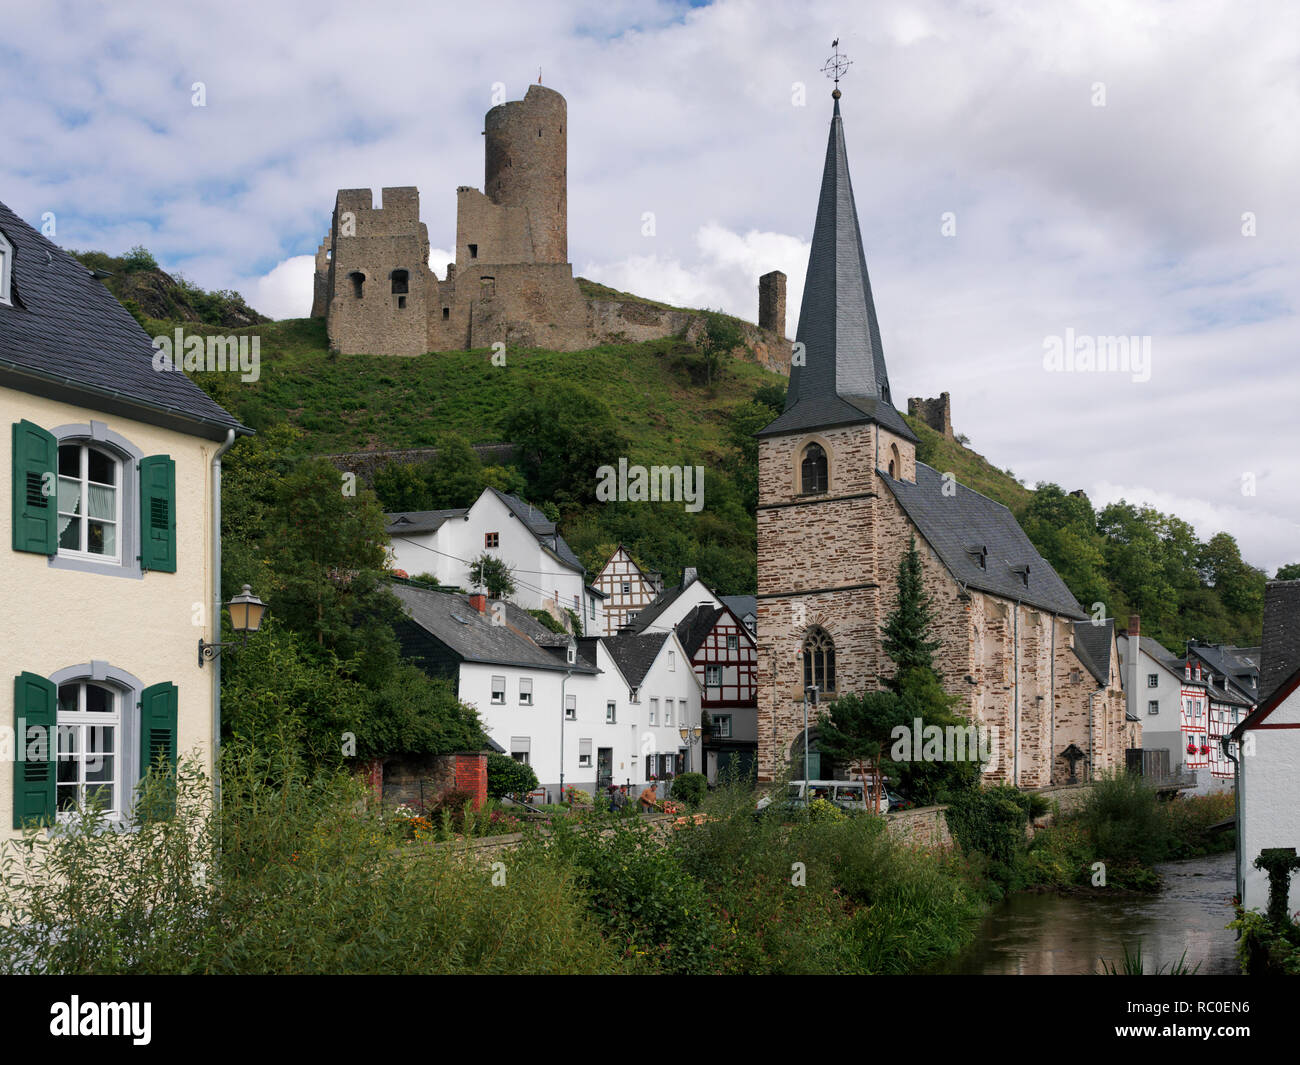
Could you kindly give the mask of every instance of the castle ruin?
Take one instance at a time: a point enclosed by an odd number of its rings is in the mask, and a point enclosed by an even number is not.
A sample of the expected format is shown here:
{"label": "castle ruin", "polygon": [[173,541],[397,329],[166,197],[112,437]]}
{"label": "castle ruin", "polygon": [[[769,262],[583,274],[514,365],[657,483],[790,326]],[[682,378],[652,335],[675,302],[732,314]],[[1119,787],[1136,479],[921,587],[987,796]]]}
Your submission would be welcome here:
{"label": "castle ruin", "polygon": [[[420,221],[417,187],[383,187],[381,207],[374,207],[371,189],[339,190],[330,229],[317,251],[312,316],[325,319],[331,350],[346,354],[415,355],[489,347],[495,344],[574,352],[608,342],[643,341],[681,334],[692,335],[700,328],[699,315],[639,301],[584,297],[567,256],[567,106],[563,95],[535,83],[521,100],[499,104],[486,113],[484,127],[485,162],[484,189],[458,187],[455,259],[441,282],[428,264],[430,248],[427,226]],[[785,337],[785,276],[776,270],[760,280],[760,328],[744,328],[746,342],[759,363],[788,374],[791,347]]]}

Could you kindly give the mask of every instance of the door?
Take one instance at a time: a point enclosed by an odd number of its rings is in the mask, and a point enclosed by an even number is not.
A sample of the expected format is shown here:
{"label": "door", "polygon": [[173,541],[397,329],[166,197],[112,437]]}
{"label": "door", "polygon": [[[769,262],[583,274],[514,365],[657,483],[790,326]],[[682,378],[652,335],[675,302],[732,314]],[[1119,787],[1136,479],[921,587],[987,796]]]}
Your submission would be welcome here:
{"label": "door", "polygon": [[612,782],[612,748],[598,748],[597,757],[597,777],[596,784],[598,789],[606,789]]}

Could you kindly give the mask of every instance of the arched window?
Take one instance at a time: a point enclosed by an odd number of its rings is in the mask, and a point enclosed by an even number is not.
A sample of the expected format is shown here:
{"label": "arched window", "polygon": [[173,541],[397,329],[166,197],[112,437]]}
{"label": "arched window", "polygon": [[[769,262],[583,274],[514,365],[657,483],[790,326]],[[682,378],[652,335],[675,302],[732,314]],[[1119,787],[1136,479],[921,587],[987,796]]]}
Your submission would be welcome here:
{"label": "arched window", "polygon": [[823,628],[814,625],[806,634],[803,646],[804,680],[805,689],[814,685],[819,689],[819,693],[835,692],[835,652],[833,640]]}
{"label": "arched window", "polygon": [[363,272],[354,271],[348,275],[353,287],[354,298],[359,299],[363,299],[363,289],[366,278]]}
{"label": "arched window", "polygon": [[391,282],[391,290],[393,295],[401,295],[408,294],[409,288],[409,272],[404,269],[398,269],[391,272],[390,276]]}
{"label": "arched window", "polygon": [[60,553],[72,556],[93,558],[98,561],[119,561],[121,556],[122,502],[122,464],[112,452],[90,443],[73,442],[58,445],[58,548]]}
{"label": "arched window", "polygon": [[822,494],[828,491],[828,464],[825,450],[815,442],[807,445],[803,452],[801,466],[801,493],[805,495]]}
{"label": "arched window", "polygon": [[901,479],[902,475],[902,469],[901,454],[896,444],[891,444],[889,455],[888,472],[891,478],[897,479]]}

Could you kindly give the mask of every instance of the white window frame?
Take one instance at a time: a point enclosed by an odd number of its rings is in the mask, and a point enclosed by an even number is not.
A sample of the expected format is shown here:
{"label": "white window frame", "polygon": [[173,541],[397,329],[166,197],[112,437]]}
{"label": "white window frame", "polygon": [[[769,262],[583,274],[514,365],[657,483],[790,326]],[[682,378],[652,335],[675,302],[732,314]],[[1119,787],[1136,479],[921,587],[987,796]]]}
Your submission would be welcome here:
{"label": "white window frame", "polygon": [[[69,440],[57,443],[56,466],[61,467],[57,452],[65,448],[77,448],[79,472],[77,482],[79,494],[78,505],[81,513],[67,516],[79,523],[81,547],[76,548],[57,547],[57,554],[67,558],[118,566],[122,564],[123,542],[126,532],[123,526],[123,500],[127,478],[133,472],[126,461],[112,449],[87,440]],[[89,524],[93,521],[111,523],[113,527],[115,550],[112,554],[91,552],[88,548]],[[90,514],[90,487],[112,487],[114,494],[114,513],[112,518],[92,518]],[[112,485],[91,481],[89,477],[89,456],[93,450],[112,464],[116,481]],[[56,488],[56,520],[61,523],[64,513],[58,506],[59,493]],[[56,471],[56,483],[60,488],[63,481],[74,479]],[[57,537],[62,540],[62,527]]]}
{"label": "white window frame", "polygon": [[580,768],[589,768],[593,766],[592,741],[590,738],[581,738],[579,742],[579,757],[578,764]]}
{"label": "white window frame", "polygon": [[490,705],[505,705],[506,699],[506,689],[507,677],[495,675],[491,677],[491,684]]}
{"label": "white window frame", "polygon": [[674,706],[674,699],[668,697],[665,701],[664,726],[672,726],[672,721]]}
{"label": "white window frame", "polygon": [[718,738],[724,739],[731,738],[732,732],[732,715],[727,714],[725,715],[714,715],[712,719],[714,735]]}
{"label": "white window frame", "polygon": [[1159,675],[1156,673],[1151,673],[1147,675],[1147,688],[1154,688],[1159,686]]}
{"label": "white window frame", "polygon": [[617,713],[616,702],[612,701],[607,701],[606,710],[606,723],[617,723]]}
{"label": "white window frame", "polygon": [[675,653],[673,650],[669,650],[668,655],[668,669],[675,672]]}
{"label": "white window frame", "polygon": [[569,721],[576,721],[576,695],[566,694],[565,699],[565,719]]}
{"label": "white window frame", "polygon": [[726,634],[726,647],[727,651],[739,651],[739,638],[738,634]]}
{"label": "white window frame", "polygon": [[1156,715],[1159,711],[1159,700],[1148,700],[1148,715]]}
{"label": "white window frame", "polygon": [[11,288],[12,282],[13,247],[7,239],[0,232],[0,305],[12,306]]}
{"label": "white window frame", "polygon": [[[85,802],[85,788],[102,782],[89,782],[84,779],[86,758],[64,756],[64,741],[76,730],[84,737],[83,730],[96,727],[112,727],[115,740],[111,751],[101,752],[114,758],[114,779],[108,782],[112,789],[112,797],[102,813],[107,820],[118,822],[125,820],[124,800],[124,757],[126,750],[124,731],[127,716],[124,705],[130,696],[116,685],[98,679],[82,676],[63,681],[57,688],[76,687],[78,710],[66,712],[59,701],[56,719],[56,810],[59,794],[67,785],[58,779],[60,768],[69,762],[76,762],[81,766],[76,783],[77,803]],[[112,701],[113,709],[102,714],[85,710],[87,686],[94,686],[106,692]],[[60,822],[75,821],[78,816],[75,810],[59,811],[57,817]]]}
{"label": "white window frame", "polygon": [[533,706],[532,677],[521,677],[519,680],[519,705],[524,706]]}
{"label": "white window frame", "polygon": [[[48,431],[55,437],[57,447],[76,445],[87,447],[94,447],[117,461],[119,474],[117,489],[117,556],[99,555],[59,548],[48,560],[49,568],[74,570],[137,580],[144,578],[139,556],[141,552],[139,464],[144,456],[139,448],[102,422],[93,420],[87,423],[57,425]],[[57,509],[57,451],[56,447],[56,513]],[[82,468],[88,464],[88,458],[82,458]]]}
{"label": "white window frame", "polygon": [[[722,667],[719,665],[705,665],[705,688],[720,688],[722,685]],[[710,677],[716,678],[710,681]]]}
{"label": "white window frame", "polygon": [[649,701],[649,725],[654,726],[658,724],[658,713],[659,699],[652,697]]}

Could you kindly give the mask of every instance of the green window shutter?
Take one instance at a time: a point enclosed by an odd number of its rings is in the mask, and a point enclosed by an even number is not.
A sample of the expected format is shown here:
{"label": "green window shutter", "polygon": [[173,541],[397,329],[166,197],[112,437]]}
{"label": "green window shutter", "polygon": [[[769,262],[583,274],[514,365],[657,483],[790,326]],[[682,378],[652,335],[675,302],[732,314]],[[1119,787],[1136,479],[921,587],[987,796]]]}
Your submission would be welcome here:
{"label": "green window shutter", "polygon": [[144,457],[140,462],[141,512],[141,569],[175,573],[176,567],[175,463],[168,455]]}
{"label": "green window shutter", "polygon": [[166,787],[164,793],[152,795],[153,802],[148,809],[140,811],[142,819],[147,820],[170,816],[175,811],[174,772],[177,760],[178,687],[168,681],[146,687],[141,695],[140,736],[140,757],[141,783],[145,781],[150,771],[161,764],[172,776],[171,785]]}
{"label": "green window shutter", "polygon": [[30,823],[45,824],[54,822],[56,810],[55,795],[57,743],[57,689],[48,679],[25,671],[15,678],[15,740],[13,828],[21,828]]}
{"label": "green window shutter", "polygon": [[57,443],[53,435],[33,423],[24,420],[12,426],[12,518],[14,550],[53,555],[57,550]]}

